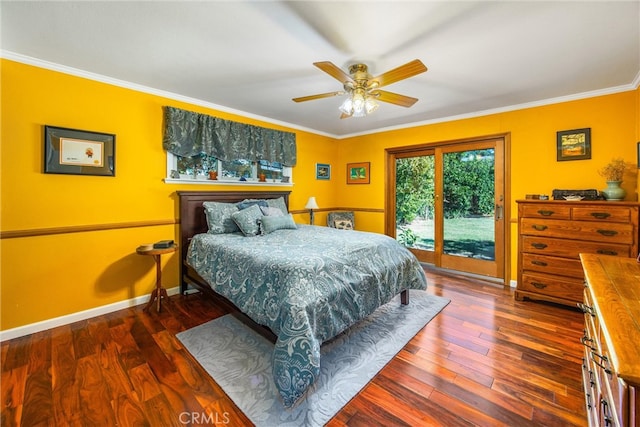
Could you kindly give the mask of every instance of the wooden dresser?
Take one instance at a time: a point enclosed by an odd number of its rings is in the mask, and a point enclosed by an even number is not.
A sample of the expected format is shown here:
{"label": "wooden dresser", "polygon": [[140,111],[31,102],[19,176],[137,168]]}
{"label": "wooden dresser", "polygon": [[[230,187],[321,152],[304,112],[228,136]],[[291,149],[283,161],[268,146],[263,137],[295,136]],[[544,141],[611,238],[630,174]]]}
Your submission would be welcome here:
{"label": "wooden dresser", "polygon": [[518,301],[526,298],[549,301],[574,306],[583,300],[584,273],[579,258],[579,253],[589,253],[627,257],[636,257],[638,253],[640,203],[630,202],[583,201],[557,201],[519,200],[518,205],[518,228],[519,232],[518,267],[518,276],[515,297]]}
{"label": "wooden dresser", "polygon": [[586,278],[582,309],[585,314],[585,332],[581,340],[584,345],[583,370],[583,379],[589,426],[625,426],[640,427],[640,263],[634,259],[590,254],[580,254]]}

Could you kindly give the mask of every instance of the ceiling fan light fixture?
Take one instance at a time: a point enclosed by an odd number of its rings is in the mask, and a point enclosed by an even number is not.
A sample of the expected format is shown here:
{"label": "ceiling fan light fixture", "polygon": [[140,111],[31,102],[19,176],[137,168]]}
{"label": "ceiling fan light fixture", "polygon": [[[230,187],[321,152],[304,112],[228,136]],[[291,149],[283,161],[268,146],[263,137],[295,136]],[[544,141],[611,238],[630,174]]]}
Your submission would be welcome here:
{"label": "ceiling fan light fixture", "polygon": [[353,117],[363,117],[374,112],[378,108],[378,104],[374,97],[367,94],[362,91],[357,90],[350,93],[349,95],[340,106],[339,109],[345,115]]}
{"label": "ceiling fan light fixture", "polygon": [[340,105],[339,110],[346,115],[352,115],[353,111],[353,104],[351,96],[348,96],[342,104]]}
{"label": "ceiling fan light fixture", "polygon": [[365,110],[367,115],[372,113],[377,109],[379,105],[375,99],[371,97],[367,97],[365,101]]}
{"label": "ceiling fan light fixture", "polygon": [[299,102],[347,94],[348,95],[338,109],[342,112],[341,119],[351,117],[364,117],[374,112],[378,107],[378,101],[389,103],[404,107],[411,107],[419,99],[382,90],[378,88],[415,76],[428,70],[420,60],[416,59],[405,64],[374,77],[369,74],[366,64],[355,64],[349,67],[349,75],[330,61],[314,62],[314,65],[332,77],[342,82],[344,91],[326,93],[296,98],[292,101]]}
{"label": "ceiling fan light fixture", "polygon": [[363,94],[359,91],[353,93],[352,99],[353,109],[353,117],[362,117],[366,115],[365,108],[365,98]]}

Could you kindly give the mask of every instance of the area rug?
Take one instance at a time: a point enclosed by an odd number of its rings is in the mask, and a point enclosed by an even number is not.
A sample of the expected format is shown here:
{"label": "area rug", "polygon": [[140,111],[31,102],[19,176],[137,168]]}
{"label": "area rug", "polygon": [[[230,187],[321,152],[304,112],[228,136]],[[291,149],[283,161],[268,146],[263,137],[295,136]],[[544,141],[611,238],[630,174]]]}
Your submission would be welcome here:
{"label": "area rug", "polygon": [[296,426],[322,426],[328,421],[350,400],[432,319],[450,302],[446,299],[428,294],[424,291],[410,290],[410,304],[404,306],[400,304],[399,296],[379,309],[366,319],[325,344],[321,347],[321,373],[317,382],[298,405],[288,410],[283,407],[273,382],[271,361],[273,344],[232,315],[226,315],[178,334],[179,340],[251,421],[257,426],[269,427]]}

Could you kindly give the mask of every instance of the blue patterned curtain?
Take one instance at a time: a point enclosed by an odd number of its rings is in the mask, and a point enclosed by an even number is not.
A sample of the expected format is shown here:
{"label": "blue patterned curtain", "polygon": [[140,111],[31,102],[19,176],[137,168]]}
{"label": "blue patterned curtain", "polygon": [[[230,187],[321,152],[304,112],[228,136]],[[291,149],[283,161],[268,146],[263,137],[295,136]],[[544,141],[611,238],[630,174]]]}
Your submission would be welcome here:
{"label": "blue patterned curtain", "polygon": [[271,162],[279,162],[286,166],[295,166],[297,158],[296,141],[296,134],[222,119],[207,115],[166,106],[164,110],[164,126],[163,145],[164,149],[178,156],[189,157],[205,154],[226,161],[244,159],[253,161],[264,160]]}

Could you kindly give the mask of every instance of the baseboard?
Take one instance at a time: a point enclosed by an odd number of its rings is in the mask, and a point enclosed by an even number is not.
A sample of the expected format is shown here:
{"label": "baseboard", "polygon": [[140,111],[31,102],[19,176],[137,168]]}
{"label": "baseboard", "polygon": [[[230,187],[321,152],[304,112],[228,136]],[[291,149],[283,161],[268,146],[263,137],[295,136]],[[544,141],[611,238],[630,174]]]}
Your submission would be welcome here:
{"label": "baseboard", "polygon": [[515,280],[511,280],[510,283],[510,287],[515,289],[517,285],[517,281]]}
{"label": "baseboard", "polygon": [[[66,315],[34,323],[3,331],[0,331],[0,342],[24,336],[56,327],[87,319],[108,313],[136,306],[147,302],[150,298],[150,294],[130,299]],[[179,294],[180,288],[176,287],[167,289],[168,296]]]}

